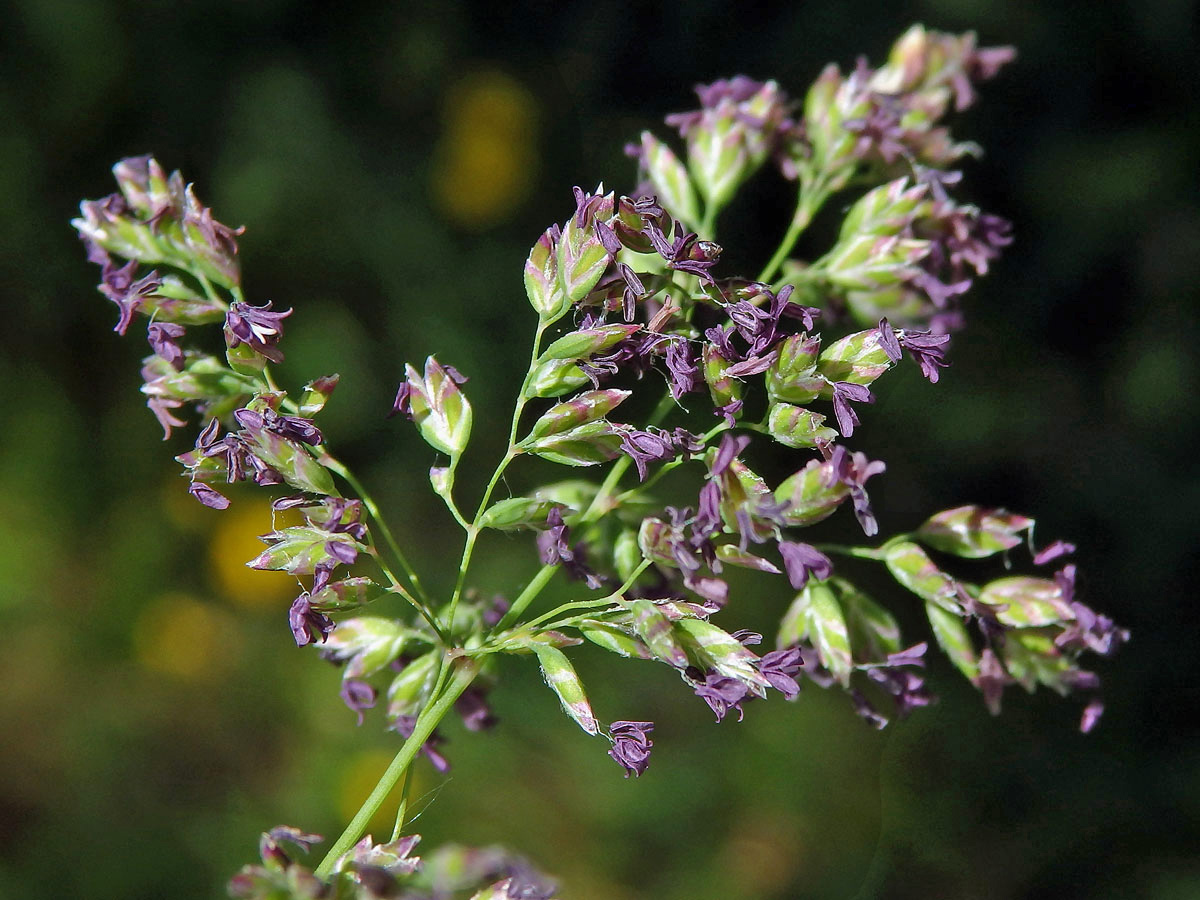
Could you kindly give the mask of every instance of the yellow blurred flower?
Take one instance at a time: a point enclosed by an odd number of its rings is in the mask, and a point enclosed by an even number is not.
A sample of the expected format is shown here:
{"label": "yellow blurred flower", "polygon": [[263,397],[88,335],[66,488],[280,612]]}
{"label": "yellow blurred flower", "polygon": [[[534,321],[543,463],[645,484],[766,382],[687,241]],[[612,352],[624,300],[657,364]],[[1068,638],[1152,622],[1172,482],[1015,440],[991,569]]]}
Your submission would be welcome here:
{"label": "yellow blurred flower", "polygon": [[[296,578],[283,573],[250,569],[245,564],[263,552],[264,544],[257,537],[273,529],[271,511],[261,503],[236,503],[220,514],[210,547],[210,570],[220,594],[245,607],[286,611],[288,604],[300,591]],[[284,514],[275,514],[275,525],[282,527],[292,521],[284,522]]]}
{"label": "yellow blurred flower", "polygon": [[535,102],[529,92],[510,76],[495,70],[485,70],[464,76],[447,91],[443,133],[435,149],[430,181],[435,205],[447,218],[464,227],[479,228],[503,219],[526,197],[537,166],[537,127]]}
{"label": "yellow blurred flower", "polygon": [[210,680],[221,675],[230,661],[234,645],[230,640],[233,624],[225,613],[212,605],[183,594],[166,594],[144,608],[135,623],[132,636],[135,657],[142,666],[151,671],[175,676],[185,680]]}

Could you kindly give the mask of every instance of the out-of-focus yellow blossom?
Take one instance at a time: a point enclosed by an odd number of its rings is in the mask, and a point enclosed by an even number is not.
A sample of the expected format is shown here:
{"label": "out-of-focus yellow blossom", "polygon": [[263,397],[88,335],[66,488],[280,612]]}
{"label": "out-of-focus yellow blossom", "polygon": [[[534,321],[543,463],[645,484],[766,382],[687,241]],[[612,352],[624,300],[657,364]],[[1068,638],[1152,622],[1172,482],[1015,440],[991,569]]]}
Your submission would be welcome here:
{"label": "out-of-focus yellow blossom", "polygon": [[133,648],[138,662],[148,670],[171,675],[187,680],[210,680],[224,674],[236,644],[229,639],[233,625],[228,616],[215,606],[183,594],[170,593],[162,596],[144,608],[135,623],[133,631]]}
{"label": "out-of-focus yellow blossom", "polygon": [[[210,547],[210,569],[220,595],[248,608],[273,609],[286,613],[288,602],[300,592],[296,578],[283,573],[250,569],[245,564],[260,554],[265,546],[257,537],[272,530],[271,512],[263,504],[237,503],[222,511]],[[294,522],[284,520],[284,514],[275,514],[275,524],[280,527]]]}
{"label": "out-of-focus yellow blossom", "polygon": [[447,91],[443,133],[435,150],[431,176],[433,199],[438,209],[454,224],[479,229],[503,219],[524,199],[537,168],[537,128],[536,109],[532,96],[513,78],[499,71],[485,70],[464,76]]}

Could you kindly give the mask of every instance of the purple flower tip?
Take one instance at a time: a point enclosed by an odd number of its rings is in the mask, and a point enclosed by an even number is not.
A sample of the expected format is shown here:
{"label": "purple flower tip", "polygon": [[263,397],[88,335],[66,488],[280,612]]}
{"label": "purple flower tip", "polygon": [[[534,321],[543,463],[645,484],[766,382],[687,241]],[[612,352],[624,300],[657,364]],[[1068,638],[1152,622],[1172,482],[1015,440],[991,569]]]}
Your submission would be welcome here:
{"label": "purple flower tip", "polygon": [[647,735],[655,728],[652,722],[617,721],[611,724],[609,731],[615,745],[609,750],[609,756],[624,768],[626,778],[631,774],[639,777],[646,770],[653,743]]}
{"label": "purple flower tip", "polygon": [[363,711],[375,707],[377,693],[374,687],[362,680],[350,678],[344,680],[340,691],[340,695],[346,705],[357,714],[358,720],[357,724],[361,725],[364,719]]}
{"label": "purple flower tip", "polygon": [[798,590],[803,589],[811,575],[822,581],[833,573],[833,564],[827,556],[808,544],[782,541],[777,545],[792,587]]}

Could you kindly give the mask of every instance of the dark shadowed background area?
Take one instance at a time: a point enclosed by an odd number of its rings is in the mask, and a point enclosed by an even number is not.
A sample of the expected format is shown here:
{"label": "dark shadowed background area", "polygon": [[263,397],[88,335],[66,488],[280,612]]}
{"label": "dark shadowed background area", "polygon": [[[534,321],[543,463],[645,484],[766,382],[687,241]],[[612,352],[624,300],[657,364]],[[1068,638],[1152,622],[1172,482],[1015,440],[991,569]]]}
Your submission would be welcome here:
{"label": "dark shadowed background area", "polygon": [[[1200,897],[1200,786],[1196,637],[1200,232],[1200,116],[1195,3],[1185,0],[1126,2],[814,2],[753,14],[739,4],[695,0],[668,13],[633,4],[174,2],[34,0],[9,5],[0,34],[0,286],[5,337],[0,358],[0,609],[8,636],[0,660],[0,897],[193,898],[222,896],[224,879],[255,856],[258,832],[282,822],[335,836],[399,745],[375,715],[360,729],[337,698],[337,671],[295,647],[285,621],[294,581],[245,569],[271,519],[260,496],[240,495],[224,515],[192,502],[172,460],[188,438],[166,443],[138,393],[142,338],[121,339],[69,223],[80,199],[109,193],[116,159],[149,151],[191,180],[222,221],[248,226],[241,244],[248,298],[290,308],[285,384],[337,370],[343,382],[322,419],[325,432],[386,506],[402,539],[444,590],[460,535],[425,484],[432,454],[405,422],[384,420],[404,363],[433,352],[472,376],[477,461],[498,454],[533,324],[519,272],[534,237],[570,212],[572,184],[630,190],[635,171],[622,146],[667,113],[693,107],[692,84],[744,71],[801,95],[826,61],[879,60],[909,23],[979,32],[983,44],[1016,44],[1021,56],[953,128],[988,151],[967,165],[964,196],[1015,221],[1016,243],[975,290],[944,381],[931,387],[910,367],[883,383],[853,445],[890,464],[871,492],[885,533],[913,528],[930,512],[972,500],[1036,515],[1039,537],[1076,540],[1084,600],[1131,627],[1134,639],[1115,659],[1099,661],[1109,708],[1096,733],[1079,736],[1077,703],[1010,691],[999,719],[939,656],[931,675],[942,702],[878,734],[864,726],[843,698],[808,687],[795,706],[774,700],[722,725],[667,672],[576,653],[600,718],[655,719],[656,753],[645,777],[625,782],[600,745],[566,722],[531,666],[508,660],[494,700],[502,727],[483,737],[448,727],[452,776],[414,826],[428,842],[508,843],[566,882],[565,898],[1156,898]],[[758,267],[785,224],[792,192],[766,175],[751,190],[762,206],[733,210],[720,227],[730,266]],[[477,573],[481,587],[510,591],[537,566],[530,540],[496,541]],[[764,627],[790,600],[775,582],[742,580],[726,626]],[[863,582],[905,618],[910,598],[867,573]],[[417,797],[441,783],[426,766],[419,771]],[[463,496],[478,496],[479,472],[463,471]],[[532,467],[513,474],[514,491],[538,478]]]}

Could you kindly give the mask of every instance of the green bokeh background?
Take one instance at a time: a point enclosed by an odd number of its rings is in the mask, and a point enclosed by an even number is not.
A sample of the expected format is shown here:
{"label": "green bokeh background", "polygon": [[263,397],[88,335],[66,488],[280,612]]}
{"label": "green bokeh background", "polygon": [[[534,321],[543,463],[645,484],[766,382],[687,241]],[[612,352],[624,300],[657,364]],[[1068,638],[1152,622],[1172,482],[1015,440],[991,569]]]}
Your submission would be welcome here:
{"label": "green bokeh background", "polygon": [[[435,587],[445,587],[459,537],[424,483],[432,454],[403,423],[383,419],[404,361],[434,352],[472,376],[478,461],[498,452],[532,324],[518,273],[532,239],[571,208],[571,184],[630,187],[634,172],[621,147],[668,112],[691,107],[691,84],[743,71],[801,93],[827,60],[879,59],[908,23],[980,32],[984,44],[1017,44],[1022,55],[954,128],[989,151],[966,167],[968,197],[1015,220],[1017,242],[976,290],[946,378],[932,388],[910,370],[882,384],[854,444],[890,464],[872,492],[885,533],[914,527],[928,512],[971,500],[1036,514],[1040,536],[1076,539],[1086,600],[1133,628],[1133,643],[1099,665],[1110,708],[1094,735],[1076,734],[1077,706],[1050,696],[1011,695],[997,720],[940,659],[931,672],[942,703],[878,734],[861,725],[843,698],[809,688],[795,706],[772,701],[722,725],[666,671],[575,654],[600,717],[656,720],[654,763],[644,779],[624,781],[599,744],[568,724],[530,666],[511,660],[493,697],[502,727],[487,737],[447,728],[454,771],[445,786],[422,768],[416,792],[432,800],[415,826],[428,841],[507,842],[565,881],[565,898],[1186,898],[1200,896],[1200,748],[1197,743],[1197,358],[1200,237],[1198,54],[1195,2],[822,2],[759,8],[699,0],[675,7],[611,3],[359,3],[30,0],[8,5],[0,31],[0,287],[0,609],[7,637],[0,658],[0,898],[221,897],[225,878],[254,856],[257,833],[280,822],[334,835],[398,745],[373,716],[361,729],[337,698],[337,671],[294,647],[286,627],[288,580],[242,570],[269,522],[260,497],[246,494],[223,516],[187,499],[171,456],[137,391],[141,338],[120,339],[68,222],[79,199],[109,193],[114,160],[144,151],[183,171],[224,222],[249,226],[241,245],[249,298],[297,308],[286,337],[285,383],[337,370],[344,380],[322,424],[341,453],[374,488]],[[763,213],[735,209],[720,228],[732,267],[764,260],[787,215],[787,194],[765,178],[752,189]],[[480,563],[479,585],[509,591],[536,566],[528,543],[498,539]],[[726,625],[767,628],[789,598],[772,581],[744,579]],[[909,600],[868,573],[864,581],[898,609]],[[524,469],[509,480],[516,491],[538,476]],[[461,475],[466,497],[483,479]]]}

